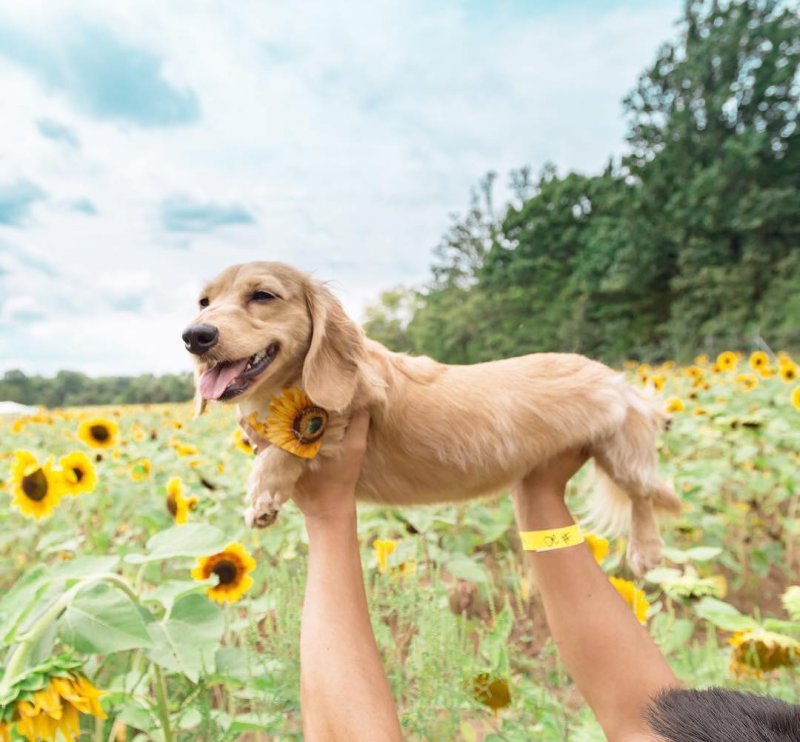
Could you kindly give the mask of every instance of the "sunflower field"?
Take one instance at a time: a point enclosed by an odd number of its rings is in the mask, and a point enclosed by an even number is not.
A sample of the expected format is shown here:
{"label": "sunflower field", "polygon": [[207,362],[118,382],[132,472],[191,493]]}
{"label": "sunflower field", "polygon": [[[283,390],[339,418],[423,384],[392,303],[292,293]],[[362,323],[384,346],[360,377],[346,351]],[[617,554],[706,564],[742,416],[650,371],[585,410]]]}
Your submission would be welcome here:
{"label": "sunflower field", "polygon": [[[213,740],[300,739],[298,641],[305,572],[306,541],[301,516],[290,504],[265,531],[249,531],[242,522],[244,486],[252,455],[237,428],[232,410],[219,406],[193,421],[189,404],[48,410],[0,424],[0,643],[0,740]],[[631,380],[661,399],[674,418],[661,443],[661,465],[684,501],[682,516],[662,528],[667,544],[664,564],[634,583],[624,563],[624,541],[589,537],[595,557],[688,686],[724,685],[796,701],[800,694],[797,669],[800,664],[800,389],[797,366],[790,356],[757,351],[750,356],[727,351],[714,360],[699,356],[691,366],[626,364]],[[601,740],[601,731],[558,661],[535,591],[523,568],[509,497],[467,504],[400,510],[360,506],[359,529],[373,624],[408,740]],[[579,475],[570,495],[577,511],[584,483]]]}

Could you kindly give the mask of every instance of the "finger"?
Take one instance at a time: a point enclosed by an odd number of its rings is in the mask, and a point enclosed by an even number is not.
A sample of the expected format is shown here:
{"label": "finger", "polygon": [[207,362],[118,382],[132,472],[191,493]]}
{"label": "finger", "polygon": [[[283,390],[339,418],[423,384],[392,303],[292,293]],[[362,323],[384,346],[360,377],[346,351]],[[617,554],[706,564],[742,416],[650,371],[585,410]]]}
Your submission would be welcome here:
{"label": "finger", "polygon": [[370,417],[367,409],[362,409],[353,413],[348,423],[343,442],[346,450],[360,450],[365,448],[366,444],[366,440],[370,423]]}

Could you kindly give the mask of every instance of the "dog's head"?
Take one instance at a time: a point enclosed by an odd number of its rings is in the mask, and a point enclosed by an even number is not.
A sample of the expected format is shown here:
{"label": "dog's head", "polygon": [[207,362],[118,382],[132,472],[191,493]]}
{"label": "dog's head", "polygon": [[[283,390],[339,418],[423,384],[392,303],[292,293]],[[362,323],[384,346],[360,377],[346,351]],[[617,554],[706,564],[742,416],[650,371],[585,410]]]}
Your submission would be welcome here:
{"label": "dog's head", "polygon": [[340,411],[348,408],[359,385],[364,349],[362,331],[347,316],[341,305],[325,287],[302,272],[281,263],[258,262],[229,267],[204,288],[199,297],[199,312],[182,336],[187,350],[194,355],[196,367],[196,413],[201,414],[208,400],[239,401],[252,396],[269,398],[285,387],[301,383],[312,400],[327,410]]}

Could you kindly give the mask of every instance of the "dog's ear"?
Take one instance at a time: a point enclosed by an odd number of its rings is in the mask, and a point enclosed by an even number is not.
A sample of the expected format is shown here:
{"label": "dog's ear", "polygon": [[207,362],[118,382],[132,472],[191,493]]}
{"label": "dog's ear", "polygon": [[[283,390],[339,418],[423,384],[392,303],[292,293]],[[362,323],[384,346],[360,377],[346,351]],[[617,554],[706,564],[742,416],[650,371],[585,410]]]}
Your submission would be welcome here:
{"label": "dog's ear", "polygon": [[306,299],[312,326],[310,345],[304,361],[302,378],[305,391],[316,404],[330,411],[343,411],[349,407],[357,390],[362,372],[360,366],[364,351],[361,328],[349,318],[336,298],[320,284],[314,283],[306,288]]}

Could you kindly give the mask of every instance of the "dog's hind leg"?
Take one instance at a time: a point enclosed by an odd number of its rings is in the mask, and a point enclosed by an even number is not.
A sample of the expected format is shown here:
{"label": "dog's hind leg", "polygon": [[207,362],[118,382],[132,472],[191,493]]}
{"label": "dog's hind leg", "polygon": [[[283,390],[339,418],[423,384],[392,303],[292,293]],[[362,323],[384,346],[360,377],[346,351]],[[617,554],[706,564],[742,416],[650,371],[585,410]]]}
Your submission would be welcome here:
{"label": "dog's hind leg", "polygon": [[656,513],[679,514],[680,501],[671,487],[659,477],[657,468],[656,437],[666,419],[663,414],[631,390],[633,400],[622,426],[607,437],[595,442],[592,447],[597,477],[596,487],[589,505],[589,522],[605,532],[620,533],[627,529],[629,534],[628,559],[632,569],[638,576],[656,566],[661,560],[662,543],[656,519]]}

